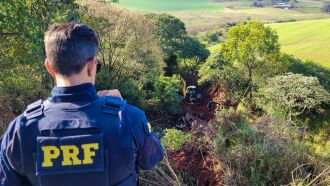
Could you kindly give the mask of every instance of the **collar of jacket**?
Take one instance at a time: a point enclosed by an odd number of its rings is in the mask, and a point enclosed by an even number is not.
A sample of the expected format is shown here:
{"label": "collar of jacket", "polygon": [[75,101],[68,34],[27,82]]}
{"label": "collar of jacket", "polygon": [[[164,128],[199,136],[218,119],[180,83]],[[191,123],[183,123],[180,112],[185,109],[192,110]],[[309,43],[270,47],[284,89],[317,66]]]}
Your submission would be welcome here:
{"label": "collar of jacket", "polygon": [[85,83],[79,85],[68,87],[54,87],[52,91],[51,92],[52,96],[47,99],[51,102],[56,103],[66,102],[73,103],[86,103],[94,101],[97,98],[95,86],[91,83]]}

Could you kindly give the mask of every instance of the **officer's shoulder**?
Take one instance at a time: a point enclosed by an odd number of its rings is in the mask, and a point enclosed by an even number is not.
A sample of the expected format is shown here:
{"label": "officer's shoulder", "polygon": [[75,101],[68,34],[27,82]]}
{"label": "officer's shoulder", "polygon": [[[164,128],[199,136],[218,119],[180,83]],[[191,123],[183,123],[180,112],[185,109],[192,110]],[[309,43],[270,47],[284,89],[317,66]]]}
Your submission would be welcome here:
{"label": "officer's shoulder", "polygon": [[23,113],[18,116],[13,120],[10,123],[8,127],[8,130],[15,130],[19,128],[27,125],[29,119],[37,118],[42,115],[42,100],[38,100],[28,105]]}
{"label": "officer's shoulder", "polygon": [[18,116],[9,123],[6,134],[11,136],[12,135],[14,134],[14,131],[19,130],[20,130],[20,128],[26,125],[26,117],[25,119],[24,114],[22,114]]}
{"label": "officer's shoulder", "polygon": [[126,107],[124,111],[124,114],[126,114],[133,117],[138,118],[143,118],[144,120],[145,116],[145,112],[139,108],[130,104],[126,104]]}
{"label": "officer's shoulder", "polygon": [[41,99],[38,100],[28,105],[26,109],[23,114],[23,115],[27,120],[39,117],[43,115],[43,109],[44,105],[43,104],[43,100]]}
{"label": "officer's shoulder", "polygon": [[113,114],[117,115],[118,113],[119,112],[124,110],[126,106],[126,101],[122,99],[117,97],[107,96],[102,96],[104,97],[99,97],[100,102],[102,106],[102,109],[104,113]]}
{"label": "officer's shoulder", "polygon": [[[134,121],[134,125],[132,125],[133,130],[141,132],[142,131],[144,131],[145,134],[149,134],[151,132],[149,127],[147,119],[145,113],[139,108],[135,106],[128,104],[127,104],[126,108],[123,113],[125,115],[130,118],[131,118],[131,121]],[[139,134],[141,134],[140,132]]]}

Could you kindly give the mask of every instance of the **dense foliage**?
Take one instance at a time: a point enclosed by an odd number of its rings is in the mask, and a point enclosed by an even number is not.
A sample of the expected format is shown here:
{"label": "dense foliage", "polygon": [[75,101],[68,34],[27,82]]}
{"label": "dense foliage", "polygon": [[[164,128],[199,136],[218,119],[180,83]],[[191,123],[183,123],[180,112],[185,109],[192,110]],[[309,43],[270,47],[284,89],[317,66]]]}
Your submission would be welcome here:
{"label": "dense foliage", "polygon": [[165,134],[161,141],[162,145],[167,149],[172,150],[176,150],[180,149],[181,146],[190,139],[190,135],[189,134],[179,130],[175,129],[165,129]]}
{"label": "dense foliage", "polygon": [[227,110],[220,106],[217,116],[218,130],[216,137],[212,138],[220,162],[227,167],[225,183],[229,185],[254,185],[287,184],[297,185],[314,184],[327,185],[329,176],[328,167],[330,163],[327,159],[328,155],[329,131],[330,124],[329,111],[329,85],[330,71],[312,62],[304,62],[291,56],[281,53],[276,33],[256,20],[232,26],[226,34],[226,40],[222,42],[219,48],[215,50],[199,70],[200,83],[210,83],[214,85],[219,85],[224,88],[226,95],[225,99],[239,102],[238,111],[233,109]]}
{"label": "dense foliage", "polygon": [[280,62],[281,55],[279,49],[278,38],[274,31],[270,28],[257,21],[252,21],[245,23],[241,23],[229,29],[227,34],[227,38],[218,51],[215,51],[205,64],[201,68],[199,72],[200,82],[210,81],[217,82],[225,87],[228,92],[229,99],[237,101],[247,97],[250,103],[252,100],[253,94],[259,86],[265,83],[265,79],[281,72],[284,68]]}
{"label": "dense foliage", "polygon": [[123,96],[131,103],[144,108],[146,107],[146,90],[143,89],[148,84],[152,83],[152,80],[156,77],[163,74],[163,68],[165,67],[163,51],[159,43],[154,34],[156,28],[152,24],[149,20],[145,19],[142,15],[139,15],[115,8],[110,5],[101,3],[91,2],[85,4],[80,12],[82,22],[89,25],[98,33],[99,45],[99,49],[98,60],[103,66],[97,77],[96,85],[98,89],[119,88],[122,92]]}
{"label": "dense foliage", "polygon": [[318,184],[329,184],[329,180],[327,180],[327,176],[322,170],[326,167],[322,158],[318,157],[314,152],[309,150],[302,145],[300,141],[300,132],[296,128],[292,127],[288,121],[270,117],[262,117],[253,123],[249,123],[246,119],[243,114],[232,109],[218,111],[218,134],[216,135],[215,144],[218,157],[226,168],[225,172],[229,178],[225,184],[232,185],[281,185],[286,184],[293,185]]}
{"label": "dense foliage", "polygon": [[267,80],[267,85],[263,87],[259,90],[260,101],[259,106],[266,110],[268,114],[274,115],[278,115],[282,114],[291,120],[300,117],[305,118],[310,115],[314,115],[321,112],[323,106],[330,103],[330,95],[319,83],[318,79],[315,77],[307,77],[300,74],[295,74],[289,73],[287,74],[278,76],[271,78]]}
{"label": "dense foliage", "polygon": [[167,65],[165,73],[167,75],[172,75],[175,73],[179,73],[178,68],[179,64],[178,59],[179,58],[187,68],[191,74],[195,74],[199,65],[204,62],[207,57],[209,56],[209,52],[204,45],[202,45],[200,41],[188,35],[184,24],[181,20],[173,16],[166,14],[146,14],[145,17],[149,19],[154,23],[157,28],[155,34],[160,42],[164,52],[165,56],[165,61]]}
{"label": "dense foliage", "polygon": [[241,73],[237,67],[236,67],[226,59],[221,52],[215,52],[207,59],[206,63],[202,64],[199,73],[200,78],[199,81],[200,83],[211,82],[214,84],[218,84],[224,87],[226,91],[226,99],[236,102],[245,97],[249,89],[249,82],[247,79],[243,78]]}
{"label": "dense foliage", "polygon": [[163,76],[159,76],[154,80],[153,85],[153,90],[151,95],[151,99],[153,110],[157,113],[161,115],[168,113],[169,114],[175,114],[179,112],[180,110],[180,99],[181,99],[178,93],[180,91],[181,83],[180,79],[176,76],[169,77]]}
{"label": "dense foliage", "polygon": [[[29,0],[24,1],[6,0],[0,2],[0,41],[0,96],[8,101],[1,103],[3,108],[2,112],[10,112],[16,115],[22,112],[29,103],[41,97],[47,96],[52,85],[52,81],[50,77],[46,72],[43,63],[45,56],[43,44],[43,35],[49,24],[56,22],[62,22],[75,21],[79,18],[76,12],[79,6],[73,1],[43,1],[39,0],[35,1]],[[1,119],[0,124],[8,124],[11,118]]]}

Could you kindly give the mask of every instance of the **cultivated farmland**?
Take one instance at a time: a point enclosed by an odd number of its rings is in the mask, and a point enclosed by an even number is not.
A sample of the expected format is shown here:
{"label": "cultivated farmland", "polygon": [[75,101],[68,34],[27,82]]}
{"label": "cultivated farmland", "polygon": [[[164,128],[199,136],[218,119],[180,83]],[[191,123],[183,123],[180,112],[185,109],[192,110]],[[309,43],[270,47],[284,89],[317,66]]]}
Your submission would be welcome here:
{"label": "cultivated farmland", "polygon": [[326,67],[330,68],[330,19],[320,19],[318,20],[313,20],[301,21],[286,23],[281,23],[271,24],[270,26],[277,31],[279,36],[279,40],[281,45],[281,50],[286,53],[294,55],[294,56],[304,60],[311,60],[317,62]]}

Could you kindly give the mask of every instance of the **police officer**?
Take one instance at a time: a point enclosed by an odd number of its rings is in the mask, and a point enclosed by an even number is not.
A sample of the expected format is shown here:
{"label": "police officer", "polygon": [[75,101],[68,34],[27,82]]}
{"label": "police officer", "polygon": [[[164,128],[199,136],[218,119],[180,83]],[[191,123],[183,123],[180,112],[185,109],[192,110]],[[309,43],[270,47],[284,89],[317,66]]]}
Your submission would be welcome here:
{"label": "police officer", "polygon": [[[97,68],[97,62],[96,57],[98,49],[98,41],[95,32],[85,25],[81,24],[70,23],[51,26],[45,35],[45,46],[47,58],[44,63],[48,71],[56,80],[57,85],[52,91],[52,96],[46,100],[40,100],[28,106],[25,112],[11,122],[1,141],[0,162],[0,185],[11,186],[23,185],[44,186],[77,186],[137,185],[138,174],[138,168],[151,169],[162,159],[163,150],[158,140],[150,130],[145,114],[139,109],[127,103],[119,97],[103,96],[97,95],[94,85]],[[109,95],[108,91],[101,91],[99,95]]]}

